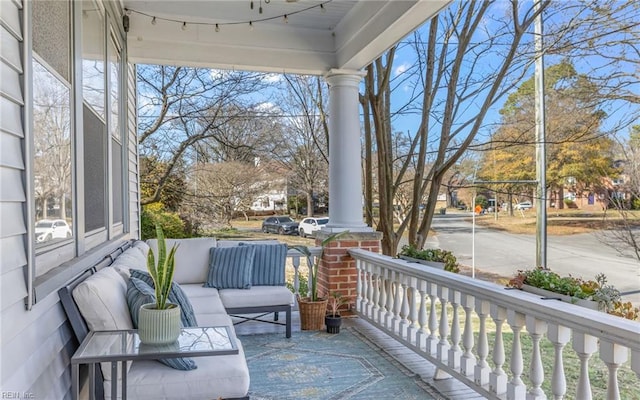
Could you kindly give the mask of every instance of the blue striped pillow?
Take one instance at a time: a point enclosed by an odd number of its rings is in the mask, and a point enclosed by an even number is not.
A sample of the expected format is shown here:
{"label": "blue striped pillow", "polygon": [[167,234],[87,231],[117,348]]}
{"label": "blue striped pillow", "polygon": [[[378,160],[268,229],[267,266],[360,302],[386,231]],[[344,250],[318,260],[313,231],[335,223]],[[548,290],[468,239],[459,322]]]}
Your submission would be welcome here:
{"label": "blue striped pillow", "polygon": [[219,289],[227,289],[232,288],[243,289],[247,289],[251,288],[252,278],[252,272],[255,253],[255,249],[250,246],[235,246],[233,247],[212,247],[210,250],[210,262],[208,278],[204,285],[206,287],[211,287]]}
{"label": "blue striped pillow", "polygon": [[[180,286],[176,282],[172,282],[172,284],[168,299],[172,303],[179,305],[181,309],[181,320],[184,327],[196,327],[198,326],[194,311],[188,298]],[[155,287],[152,279],[149,273],[141,270],[131,269],[130,272],[132,277],[143,281],[153,289]],[[155,296],[155,290],[154,292],[154,298]]]}
{"label": "blue striped pillow", "polygon": [[255,248],[255,254],[253,266],[252,285],[281,286],[285,286],[285,267],[288,248],[286,244],[262,244],[240,243],[241,246],[249,246]]}
{"label": "blue striped pillow", "polygon": [[[154,303],[156,301],[154,288],[142,280],[132,277],[128,281],[126,297],[134,328],[138,328],[139,312],[140,308],[143,304]],[[166,359],[159,359],[156,360],[172,368],[187,371],[198,368],[194,360],[190,358],[168,358]]]}

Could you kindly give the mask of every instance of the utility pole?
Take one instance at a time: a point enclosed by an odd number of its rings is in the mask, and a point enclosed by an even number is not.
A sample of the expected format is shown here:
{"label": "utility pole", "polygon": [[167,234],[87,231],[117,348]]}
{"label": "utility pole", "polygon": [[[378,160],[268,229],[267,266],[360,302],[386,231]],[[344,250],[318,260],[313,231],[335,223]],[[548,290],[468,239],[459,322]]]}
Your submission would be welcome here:
{"label": "utility pole", "polygon": [[537,180],[536,211],[536,266],[547,270],[547,220],[546,197],[546,144],[545,125],[544,70],[543,37],[543,21],[541,9],[541,4],[542,0],[536,0],[534,7],[535,11],[539,13],[536,18],[535,23],[535,50],[536,54],[535,67],[535,111],[536,133],[536,176]]}

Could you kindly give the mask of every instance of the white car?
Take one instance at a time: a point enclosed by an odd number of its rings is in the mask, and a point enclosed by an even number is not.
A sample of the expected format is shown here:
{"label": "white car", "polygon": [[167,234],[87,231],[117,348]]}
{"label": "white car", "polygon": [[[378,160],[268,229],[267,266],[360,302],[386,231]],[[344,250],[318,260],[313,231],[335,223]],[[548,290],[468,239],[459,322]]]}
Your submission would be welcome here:
{"label": "white car", "polygon": [[35,229],[36,242],[40,243],[49,241],[53,239],[60,239],[69,238],[72,236],[72,232],[67,222],[61,219],[49,220],[51,219],[43,219],[36,222]]}
{"label": "white car", "polygon": [[531,209],[532,207],[532,203],[528,201],[524,201],[517,204],[514,207],[515,210],[524,210]]}
{"label": "white car", "polygon": [[321,218],[310,217],[304,219],[299,223],[298,232],[301,237],[306,237],[313,234],[324,226],[328,224],[329,219],[325,217]]}

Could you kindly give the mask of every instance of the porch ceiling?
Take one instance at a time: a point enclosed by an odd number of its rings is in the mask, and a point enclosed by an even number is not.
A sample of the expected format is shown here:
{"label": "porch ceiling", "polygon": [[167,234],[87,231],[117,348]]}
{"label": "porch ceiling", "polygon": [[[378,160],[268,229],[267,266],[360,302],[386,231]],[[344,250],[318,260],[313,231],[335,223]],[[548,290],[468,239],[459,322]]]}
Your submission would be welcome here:
{"label": "porch ceiling", "polygon": [[[129,59],[135,63],[182,65],[283,73],[322,74],[331,69],[361,69],[453,0],[269,0],[262,0],[263,13],[259,15],[260,0],[254,0],[254,9],[250,8],[251,0],[230,0],[196,1],[182,0],[160,1],[122,0],[124,7],[131,10],[128,37]],[[248,26],[252,20],[253,30]],[[288,22],[283,21],[286,13]],[[152,24],[154,15],[157,20]]]}

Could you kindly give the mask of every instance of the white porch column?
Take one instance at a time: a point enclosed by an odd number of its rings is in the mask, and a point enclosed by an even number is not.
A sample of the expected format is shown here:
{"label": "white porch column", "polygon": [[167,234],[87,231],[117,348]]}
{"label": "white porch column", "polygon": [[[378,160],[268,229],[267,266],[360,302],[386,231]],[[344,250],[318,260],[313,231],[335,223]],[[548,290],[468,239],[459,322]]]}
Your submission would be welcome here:
{"label": "white porch column", "polygon": [[371,232],[371,228],[367,227],[363,220],[363,200],[362,179],[359,104],[359,84],[365,73],[352,70],[330,70],[325,78],[330,87],[329,98],[329,203],[329,223],[325,229],[332,231]]}

